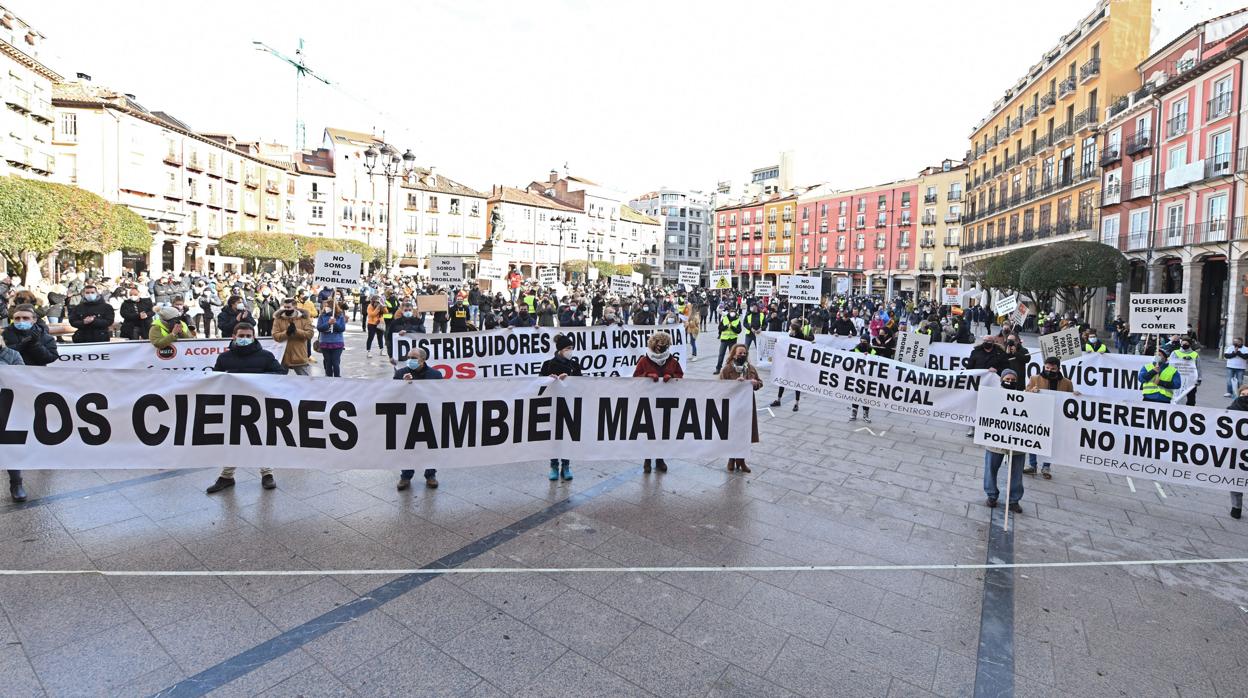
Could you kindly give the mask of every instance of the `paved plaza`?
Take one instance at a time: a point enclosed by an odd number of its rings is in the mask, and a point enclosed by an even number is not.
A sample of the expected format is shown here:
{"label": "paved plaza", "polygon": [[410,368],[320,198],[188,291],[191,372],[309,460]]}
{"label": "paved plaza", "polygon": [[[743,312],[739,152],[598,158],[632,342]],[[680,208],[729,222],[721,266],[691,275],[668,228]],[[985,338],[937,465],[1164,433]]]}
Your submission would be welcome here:
{"label": "paved plaza", "polygon": [[[812,397],[767,410],[775,388],[758,392],[761,442],[754,447],[748,475],[671,454],[669,472],[644,475],[637,459],[575,464],[572,482],[548,482],[544,461],[439,472],[440,489],[396,492],[397,470],[420,463],[362,463],[353,471],[278,470],[276,491],[261,490],[257,466],[240,450],[238,486],[214,496],[204,494],[216,471],[158,468],[27,472],[30,503],[0,505],[0,568],[13,569],[340,571],[541,567],[549,571],[436,575],[431,573],[161,577],[0,576],[0,694],[7,696],[347,696],[963,696],[975,694],[1010,696],[1248,696],[1248,564],[1225,564],[939,569],[954,564],[1234,558],[1248,556],[1248,522],[1231,520],[1225,494],[1056,467],[1053,481],[1027,477],[1023,508],[1007,535],[999,530],[1004,507],[984,507],[981,451],[958,427],[877,412],[872,423],[849,422],[846,407]],[[902,570],[560,572],[564,568],[783,567],[804,565],[907,566]],[[343,373],[356,378],[389,378],[386,360],[365,357],[359,332],[349,335]],[[711,379],[716,342],[704,333],[690,379]],[[1223,407],[1220,367],[1211,363],[1198,403]]]}

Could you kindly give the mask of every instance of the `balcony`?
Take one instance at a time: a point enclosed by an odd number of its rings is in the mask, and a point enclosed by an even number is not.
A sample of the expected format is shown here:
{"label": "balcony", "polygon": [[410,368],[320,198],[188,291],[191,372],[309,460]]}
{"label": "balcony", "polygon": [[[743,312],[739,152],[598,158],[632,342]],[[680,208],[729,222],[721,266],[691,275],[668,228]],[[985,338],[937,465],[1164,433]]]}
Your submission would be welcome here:
{"label": "balcony", "polygon": [[1191,230],[1192,226],[1188,225],[1170,225],[1156,231],[1156,237],[1155,246],[1158,248],[1174,248],[1183,246],[1185,237],[1190,239],[1193,234]]}
{"label": "balcony", "polygon": [[1048,110],[1055,107],[1057,99],[1057,95],[1052,91],[1041,96],[1039,102],[1039,112],[1044,113]]}
{"label": "balcony", "polygon": [[279,188],[277,183],[272,180],[266,180],[265,187],[265,191],[270,194],[279,194]]}
{"label": "balcony", "polygon": [[925,194],[924,199],[924,204],[935,204],[938,198],[938,194],[931,193],[929,194]]}
{"label": "balcony", "polygon": [[1076,115],[1074,120],[1073,131],[1079,133],[1087,129],[1095,129],[1098,124],[1097,107],[1093,106]]}
{"label": "balcony", "polygon": [[1132,103],[1130,96],[1124,96],[1115,100],[1110,106],[1108,110],[1108,118],[1112,119],[1115,116],[1128,108]]}
{"label": "balcony", "polygon": [[946,197],[947,201],[962,201],[962,192],[959,190],[949,191]]}
{"label": "balcony", "polygon": [[[1212,244],[1222,243],[1228,241],[1232,221],[1225,218],[1220,218],[1215,220],[1205,221],[1189,227],[1188,236],[1184,242],[1189,245]],[[1234,221],[1241,228],[1242,218]]]}
{"label": "balcony", "polygon": [[1107,167],[1121,161],[1121,148],[1117,145],[1109,145],[1102,149],[1099,163],[1101,167]]}
{"label": "balcony", "polygon": [[931,226],[936,225],[937,221],[936,216],[932,215],[924,215],[921,220],[921,224],[925,226]]}
{"label": "balcony", "polygon": [[162,160],[166,163],[175,166],[179,166],[183,163],[180,155],[173,151],[168,151]]}
{"label": "balcony", "polygon": [[1115,181],[1104,186],[1101,193],[1101,206],[1107,206],[1121,203],[1121,182]]}
{"label": "balcony", "polygon": [[258,179],[254,175],[248,174],[244,178],[244,184],[247,188],[254,189],[258,188]]}
{"label": "balcony", "polygon": [[1021,240],[1024,242],[1029,242],[1035,239],[1036,235],[1035,231],[1032,227],[1025,225],[1021,233]]}
{"label": "balcony", "polygon": [[944,240],[944,247],[960,247],[960,242],[958,238],[952,237],[946,237]]}
{"label": "balcony", "polygon": [[1181,114],[1166,121],[1166,128],[1167,138],[1173,138],[1185,134],[1188,128],[1188,114]]}
{"label": "balcony", "polygon": [[1232,94],[1228,93],[1214,95],[1216,96],[1206,101],[1205,112],[1206,121],[1211,121],[1231,114],[1232,98]]}
{"label": "balcony", "polygon": [[912,225],[912,220],[908,217],[903,217],[900,222],[899,225],[904,227]]}
{"label": "balcony", "polygon": [[1018,163],[1015,154],[1007,154],[1004,159],[1004,168],[1008,170]]}
{"label": "balcony", "polygon": [[935,238],[922,238],[920,241],[920,248],[931,248],[935,247]]}
{"label": "balcony", "polygon": [[886,228],[888,223],[884,220],[877,220],[875,227],[878,229]]}
{"label": "balcony", "polygon": [[942,273],[955,274],[959,272],[959,267],[955,264],[947,264],[942,267]]}
{"label": "balcony", "polygon": [[1007,242],[1009,245],[1013,245],[1017,244],[1020,240],[1020,235],[1018,231],[1010,231],[1007,237]]}
{"label": "balcony", "polygon": [[1100,57],[1092,59],[1080,66],[1079,73],[1079,82],[1082,84],[1100,74]]}
{"label": "balcony", "polygon": [[236,173],[236,169],[232,166],[227,166],[224,178],[226,181],[238,183],[238,177]]}
{"label": "balcony", "polygon": [[918,268],[920,273],[930,273],[934,271],[934,265],[930,262],[921,262]]}
{"label": "balcony", "polygon": [[1001,175],[1004,169],[1001,163],[997,163],[993,165],[992,172],[992,176],[995,177]]}
{"label": "balcony", "polygon": [[1203,162],[1203,179],[1207,180],[1219,177],[1232,176],[1234,172],[1232,160],[1232,153],[1216,153],[1206,158]]}
{"label": "balcony", "polygon": [[1076,232],[1089,232],[1093,230],[1094,224],[1094,218],[1091,214],[1079,216],[1075,221],[1073,231]]}
{"label": "balcony", "polygon": [[1056,127],[1050,137],[1051,142],[1055,145],[1058,145],[1072,136],[1071,125],[1069,121]]}
{"label": "balcony", "polygon": [[1025,109],[1023,119],[1024,123],[1029,123],[1037,119],[1039,114],[1039,105],[1034,105]]}
{"label": "balcony", "polygon": [[181,193],[179,189],[175,184],[171,186],[167,187],[164,197],[170,199],[178,200],[182,198]]}
{"label": "balcony", "polygon": [[1066,97],[1074,93],[1077,85],[1075,77],[1071,76],[1060,82],[1058,86],[1058,98],[1061,99]]}
{"label": "balcony", "polygon": [[197,154],[193,154],[186,160],[186,169],[198,172],[203,172],[203,165]]}
{"label": "balcony", "polygon": [[1128,155],[1134,155],[1140,152],[1151,149],[1153,145],[1150,131],[1143,131],[1135,133],[1126,139],[1124,146],[1125,153]]}
{"label": "balcony", "polygon": [[909,238],[902,237],[898,242],[898,248],[909,248],[911,244]]}

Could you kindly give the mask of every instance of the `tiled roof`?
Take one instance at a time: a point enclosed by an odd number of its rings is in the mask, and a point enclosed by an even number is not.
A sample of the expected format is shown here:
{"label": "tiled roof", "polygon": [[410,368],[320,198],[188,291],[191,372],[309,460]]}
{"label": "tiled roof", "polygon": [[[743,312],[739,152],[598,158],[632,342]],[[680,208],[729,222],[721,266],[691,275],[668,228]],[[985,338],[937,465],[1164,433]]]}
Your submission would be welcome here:
{"label": "tiled roof", "polygon": [[506,186],[498,188],[496,194],[490,196],[489,202],[503,202],[569,212],[582,213],[580,209],[562,203],[552,198],[529,192],[521,189]]}
{"label": "tiled roof", "polygon": [[626,205],[621,205],[620,210],[620,218],[622,221],[653,225],[661,225],[659,221]]}
{"label": "tiled roof", "polygon": [[570,175],[565,176],[569,181],[573,181],[592,186],[601,186],[597,184],[597,183],[587,179]]}
{"label": "tiled roof", "polygon": [[458,195],[467,197],[486,198],[488,194],[475,190],[438,173],[430,182],[430,171],[426,168],[417,168],[415,175],[409,180],[402,183],[403,188],[413,189]]}
{"label": "tiled roof", "polygon": [[350,130],[331,127],[327,127],[325,131],[334,142],[350,143],[375,144],[381,144],[384,142],[375,135]]}

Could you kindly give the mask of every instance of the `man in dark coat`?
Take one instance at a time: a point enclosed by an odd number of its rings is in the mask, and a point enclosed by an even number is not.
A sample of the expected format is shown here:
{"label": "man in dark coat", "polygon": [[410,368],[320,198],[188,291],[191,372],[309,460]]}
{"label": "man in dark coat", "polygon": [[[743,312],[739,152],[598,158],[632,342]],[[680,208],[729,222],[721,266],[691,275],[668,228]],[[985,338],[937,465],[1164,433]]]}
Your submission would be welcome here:
{"label": "man in dark coat", "polygon": [[[429,366],[427,362],[428,354],[423,348],[413,347],[410,351],[406,360],[394,373],[393,379],[406,381],[423,380],[435,380],[444,378],[439,370]],[[409,489],[413,477],[415,473],[415,469],[403,469],[396,489],[401,491]],[[435,489],[439,486],[436,477],[436,469],[426,468],[423,473],[427,488]]]}
{"label": "man in dark coat", "polygon": [[88,283],[83,287],[82,300],[78,305],[70,307],[68,314],[68,321],[76,330],[73,336],[73,343],[108,342],[111,336],[111,327],[115,318],[113,307],[102,298],[94,284]]}
{"label": "man in dark coat", "polygon": [[[267,374],[286,375],[288,371],[273,354],[262,347],[255,335],[255,328],[250,322],[242,321],[234,325],[233,332],[233,339],[228,349],[217,356],[213,370],[219,372],[253,374]],[[209,495],[234,486],[235,482],[234,478],[235,466],[226,466],[215,482],[205,490]],[[277,488],[271,468],[261,467],[261,485],[265,490]]]}

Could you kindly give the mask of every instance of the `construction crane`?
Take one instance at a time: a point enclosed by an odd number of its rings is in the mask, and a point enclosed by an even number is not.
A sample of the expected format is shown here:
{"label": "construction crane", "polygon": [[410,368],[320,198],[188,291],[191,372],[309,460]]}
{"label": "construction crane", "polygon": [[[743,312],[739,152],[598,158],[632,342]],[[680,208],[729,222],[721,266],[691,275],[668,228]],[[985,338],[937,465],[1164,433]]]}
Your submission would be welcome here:
{"label": "construction crane", "polygon": [[309,77],[331,86],[336,86],[331,81],[309,68],[304,62],[303,49],[304,43],[302,37],[298,41],[298,46],[293,59],[264,43],[259,41],[252,42],[257,50],[267,52],[294,67],[296,71],[295,107],[296,115],[295,150],[303,150],[306,146],[306,131],[301,109],[301,86],[304,78]]}

